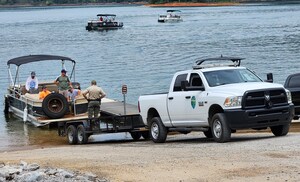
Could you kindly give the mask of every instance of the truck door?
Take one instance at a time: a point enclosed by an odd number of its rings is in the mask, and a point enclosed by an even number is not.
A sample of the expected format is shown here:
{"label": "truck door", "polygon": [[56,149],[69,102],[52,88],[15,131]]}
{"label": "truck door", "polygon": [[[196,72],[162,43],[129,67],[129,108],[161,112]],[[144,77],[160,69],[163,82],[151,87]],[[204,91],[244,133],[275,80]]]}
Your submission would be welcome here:
{"label": "truck door", "polygon": [[186,99],[187,105],[187,119],[193,127],[194,126],[205,126],[207,125],[207,121],[205,120],[204,107],[205,102],[204,99],[204,93],[205,89],[201,78],[199,74],[197,73],[191,73],[189,80],[189,85],[187,89],[188,91],[186,97],[190,99]]}
{"label": "truck door", "polygon": [[183,126],[187,127],[188,126],[202,126],[204,122],[202,121],[201,116],[201,111],[204,109],[201,109],[201,103],[199,107],[198,99],[203,91],[203,86],[202,81],[198,73],[191,73],[189,81],[188,90],[184,91],[181,87],[181,82],[187,80],[187,74],[178,75],[174,83],[173,92],[169,92],[167,103],[168,101],[169,116],[173,125],[178,127]]}
{"label": "truck door", "polygon": [[177,76],[174,82],[172,91],[170,87],[170,90],[167,99],[168,110],[169,116],[173,126],[183,126],[185,122],[187,115],[187,106],[186,108],[188,98],[184,98],[189,95],[188,94],[187,91],[183,91],[181,87],[181,83],[182,81],[186,81],[187,79],[188,74],[187,73],[185,74],[181,74]]}

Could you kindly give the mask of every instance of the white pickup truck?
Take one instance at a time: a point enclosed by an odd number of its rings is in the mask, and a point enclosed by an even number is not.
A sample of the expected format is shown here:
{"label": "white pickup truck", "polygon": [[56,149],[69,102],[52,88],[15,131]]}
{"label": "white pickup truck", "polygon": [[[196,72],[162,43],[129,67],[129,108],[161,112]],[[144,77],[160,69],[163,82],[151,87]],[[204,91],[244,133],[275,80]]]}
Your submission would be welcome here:
{"label": "white pickup truck", "polygon": [[[226,142],[230,140],[232,133],[239,129],[253,129],[260,130],[270,127],[272,132],[275,136],[283,136],[288,133],[290,124],[294,114],[294,106],[291,101],[291,93],[280,84],[265,82],[254,73],[248,69],[240,66],[242,58],[226,57],[222,57],[198,60],[192,70],[181,71],[176,73],[173,78],[168,93],[161,94],[145,95],[140,96],[138,105],[140,113],[144,123],[149,129],[150,135],[153,141],[157,143],[165,142],[168,132],[173,131],[177,131],[185,134],[194,131],[202,131],[207,138],[213,138],[217,142]],[[219,64],[227,61],[231,64]],[[203,64],[208,62],[211,64]]]}

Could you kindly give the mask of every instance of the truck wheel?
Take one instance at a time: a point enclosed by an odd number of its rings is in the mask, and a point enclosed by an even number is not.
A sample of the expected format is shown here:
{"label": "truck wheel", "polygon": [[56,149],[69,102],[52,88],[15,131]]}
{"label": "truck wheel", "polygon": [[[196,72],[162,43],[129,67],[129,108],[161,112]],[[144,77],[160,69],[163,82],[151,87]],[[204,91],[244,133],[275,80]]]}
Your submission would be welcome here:
{"label": "truck wheel", "polygon": [[211,129],[210,127],[208,131],[205,131],[203,132],[207,139],[208,138],[213,138],[213,135]]}
{"label": "truck wheel", "polygon": [[289,131],[290,124],[285,124],[287,125],[283,125],[270,127],[272,132],[275,136],[283,136],[287,135],[287,134]]}
{"label": "truck wheel", "polygon": [[145,140],[149,140],[150,139],[150,135],[149,131],[144,131],[142,132],[142,136]]}
{"label": "truck wheel", "polygon": [[164,143],[166,141],[167,133],[167,129],[165,127],[162,123],[161,119],[159,117],[156,117],[152,118],[152,119],[150,123],[150,135],[153,142],[158,143]]}
{"label": "truck wheel", "polygon": [[212,123],[211,127],[212,129],[212,133],[213,137],[216,142],[223,143],[229,141],[231,137],[231,130],[228,126],[225,116],[223,113],[216,113],[212,118]]}
{"label": "truck wheel", "polygon": [[77,144],[77,131],[75,126],[74,125],[70,125],[69,127],[68,125],[67,132],[67,136],[69,144]]}
{"label": "truck wheel", "polygon": [[84,126],[81,124],[79,126],[78,124],[77,131],[77,136],[78,144],[86,144],[88,141],[88,135],[86,134]]}
{"label": "truck wheel", "polygon": [[140,132],[130,132],[131,136],[133,139],[135,141],[139,140],[142,135]]}

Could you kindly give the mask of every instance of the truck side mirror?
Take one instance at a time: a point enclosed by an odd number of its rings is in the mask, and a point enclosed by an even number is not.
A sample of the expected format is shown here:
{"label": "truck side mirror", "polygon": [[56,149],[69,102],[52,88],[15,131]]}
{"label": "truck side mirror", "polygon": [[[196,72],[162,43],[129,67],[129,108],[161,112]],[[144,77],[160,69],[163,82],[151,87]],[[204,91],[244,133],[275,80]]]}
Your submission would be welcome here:
{"label": "truck side mirror", "polygon": [[188,82],[186,79],[185,81],[181,81],[181,89],[182,91],[186,91],[187,90]]}
{"label": "truck side mirror", "polygon": [[268,73],[267,76],[267,80],[264,81],[268,82],[273,83],[273,74],[272,73]]}

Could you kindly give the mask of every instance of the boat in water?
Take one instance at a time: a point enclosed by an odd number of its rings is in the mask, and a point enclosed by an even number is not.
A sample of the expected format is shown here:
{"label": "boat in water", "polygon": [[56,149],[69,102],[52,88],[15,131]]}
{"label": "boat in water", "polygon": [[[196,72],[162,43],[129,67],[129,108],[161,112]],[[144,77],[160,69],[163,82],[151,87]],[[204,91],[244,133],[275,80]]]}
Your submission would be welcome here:
{"label": "boat in water", "polygon": [[98,14],[96,20],[92,20],[88,21],[88,23],[86,27],[86,30],[90,31],[95,30],[97,31],[113,29],[118,29],[123,27],[123,23],[122,22],[118,22],[114,19],[116,19],[116,15],[114,14]]}
{"label": "boat in water", "polygon": [[[38,81],[38,90],[36,93],[29,93],[26,89],[26,83],[19,82],[20,76],[20,66],[25,64],[29,64],[34,62],[45,61],[61,61],[62,69],[66,69],[64,64],[68,61],[71,62],[72,68],[71,72],[68,76],[72,84],[73,88],[80,89],[80,84],[75,81],[75,67],[76,63],[73,59],[66,57],[62,56],[50,55],[31,55],[27,56],[24,56],[11,59],[7,62],[10,83],[7,90],[8,91],[5,95],[5,114],[11,113],[23,119],[24,122],[28,121],[36,126],[40,126],[48,124],[52,121],[66,121],[83,118],[87,117],[87,112],[88,102],[80,93],[73,102],[66,99],[63,95],[58,93],[58,86],[52,81]],[[38,91],[42,90],[42,86],[46,86],[51,93],[43,99],[39,99]],[[16,67],[15,76],[12,75],[12,71],[11,69]],[[50,80],[54,80],[52,77]]]}
{"label": "boat in water", "polygon": [[179,22],[183,21],[183,20],[179,14],[182,11],[178,10],[167,10],[167,14],[165,15],[159,15],[158,20],[158,22],[164,23],[167,22]]}

